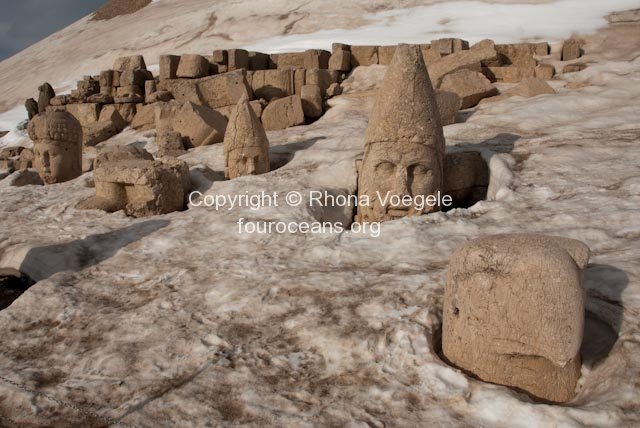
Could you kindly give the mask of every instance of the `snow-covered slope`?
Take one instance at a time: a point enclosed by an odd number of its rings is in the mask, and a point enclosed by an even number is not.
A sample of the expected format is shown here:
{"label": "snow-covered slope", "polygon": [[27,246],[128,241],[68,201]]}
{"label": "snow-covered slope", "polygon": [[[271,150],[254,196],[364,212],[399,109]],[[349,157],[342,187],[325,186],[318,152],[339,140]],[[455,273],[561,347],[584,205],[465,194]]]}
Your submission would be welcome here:
{"label": "snow-covered slope", "polygon": [[23,103],[26,98],[37,95],[37,86],[48,80],[56,89],[66,90],[84,75],[93,74],[111,67],[116,57],[136,53],[143,53],[149,64],[154,64],[161,53],[196,53],[209,54],[216,48],[244,47],[269,52],[315,48],[329,48],[334,41],[368,44],[408,42],[426,42],[439,37],[460,37],[475,41],[484,38],[492,38],[499,42],[514,42],[522,39],[559,41],[574,32],[590,32],[607,24],[604,16],[609,12],[640,7],[638,0],[532,0],[526,1],[508,0],[494,1],[476,0],[454,1],[424,0],[385,1],[353,0],[273,0],[256,2],[252,0],[157,0],[135,13],[100,22],[85,18],[0,63],[0,113]]}
{"label": "snow-covered slope", "polygon": [[[470,208],[384,223],[379,235],[349,232],[337,234],[239,234],[237,219],[291,222],[344,219],[349,210],[285,206],[223,210],[198,207],[164,216],[135,220],[120,214],[75,210],[76,203],[93,194],[91,172],[70,182],[50,186],[0,187],[0,268],[14,267],[40,280],[0,314],[0,426],[105,426],[116,423],[137,427],[210,426],[375,426],[615,427],[640,425],[640,156],[639,145],[640,47],[637,36],[639,23],[613,25],[585,37],[588,69],[552,81],[559,94],[487,103],[462,115],[466,121],[444,128],[449,150],[463,148],[482,151],[492,167],[492,198]],[[579,395],[566,406],[537,404],[508,388],[479,382],[444,364],[437,355],[444,277],[450,255],[464,241],[487,233],[538,232],[577,238],[587,243],[594,254],[584,276],[588,307]],[[221,145],[199,148],[182,157],[193,166],[192,177],[199,191],[212,195],[299,191],[326,190],[332,194],[352,194],[356,185],[354,160],[361,155],[373,90],[385,67],[360,68],[344,86],[354,90],[331,100],[333,107],[315,124],[269,133],[273,154],[288,163],[266,175],[218,182],[223,161]],[[190,39],[207,2],[159,2],[140,12],[164,16],[171,25],[145,28],[163,34],[146,45],[150,52],[206,50],[213,39]],[[338,27],[370,26],[364,2],[327,2],[304,4],[282,21],[308,13],[291,31],[307,32],[310,45],[333,13]],[[229,11],[244,3],[229,3],[220,8],[213,32],[225,32],[242,46],[276,35],[277,13],[302,5],[273,1],[252,12],[271,16],[252,38],[249,27],[238,28]],[[110,143],[135,143],[154,149],[153,136],[126,131]],[[194,25],[179,27],[190,36],[169,37],[178,21],[176,3],[185,4],[182,20],[192,17]],[[133,47],[93,59],[91,72],[121,53],[142,51],[122,40]],[[135,15],[112,21],[133,23]],[[299,36],[292,36],[282,43],[298,43]],[[566,23],[554,35],[566,34]],[[565,89],[567,82],[582,89]]]}

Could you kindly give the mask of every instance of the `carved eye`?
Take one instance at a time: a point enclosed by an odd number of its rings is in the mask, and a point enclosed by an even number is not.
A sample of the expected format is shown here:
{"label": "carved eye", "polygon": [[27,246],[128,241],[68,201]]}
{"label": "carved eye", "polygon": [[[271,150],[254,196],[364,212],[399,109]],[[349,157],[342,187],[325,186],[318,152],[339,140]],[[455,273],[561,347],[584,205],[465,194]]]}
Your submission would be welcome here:
{"label": "carved eye", "polygon": [[376,165],[375,169],[376,173],[385,174],[393,173],[395,169],[395,164],[385,161]]}
{"label": "carved eye", "polygon": [[432,176],[433,174],[432,170],[428,169],[423,165],[413,165],[411,169],[411,173],[416,177],[428,178]]}

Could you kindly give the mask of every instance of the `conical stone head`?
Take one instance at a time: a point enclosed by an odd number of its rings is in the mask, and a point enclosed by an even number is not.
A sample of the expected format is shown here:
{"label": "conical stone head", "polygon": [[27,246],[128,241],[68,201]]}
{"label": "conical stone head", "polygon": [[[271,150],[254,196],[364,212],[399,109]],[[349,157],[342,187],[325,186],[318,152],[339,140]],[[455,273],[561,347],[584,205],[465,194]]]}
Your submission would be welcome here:
{"label": "conical stone head", "polygon": [[254,175],[266,173],[270,171],[269,158],[269,143],[264,128],[247,99],[243,98],[238,103],[231,113],[224,138],[225,162],[225,177],[231,179],[246,175]]}
{"label": "conical stone head", "polygon": [[378,93],[365,136],[365,152],[358,179],[359,196],[366,196],[369,204],[359,206],[358,221],[383,221],[440,210],[438,206],[431,206],[425,202],[431,195],[435,196],[443,189],[443,173],[445,142],[434,91],[419,46],[400,44],[397,48]]}

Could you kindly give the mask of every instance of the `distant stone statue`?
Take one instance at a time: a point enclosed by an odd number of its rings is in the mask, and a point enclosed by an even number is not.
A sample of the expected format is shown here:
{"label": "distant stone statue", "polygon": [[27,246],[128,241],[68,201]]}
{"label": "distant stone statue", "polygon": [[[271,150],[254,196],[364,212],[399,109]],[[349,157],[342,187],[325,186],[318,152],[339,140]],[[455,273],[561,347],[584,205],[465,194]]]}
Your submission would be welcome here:
{"label": "distant stone statue", "polygon": [[248,100],[245,98],[240,100],[230,116],[224,140],[225,164],[225,178],[230,179],[242,176],[263,174],[270,171],[269,144],[265,131]]}
{"label": "distant stone statue", "polygon": [[444,355],[449,362],[485,381],[514,387],[524,391],[536,398],[551,402],[565,402],[573,399],[581,368],[580,351],[583,336],[585,295],[581,284],[581,271],[588,265],[589,249],[583,242],[567,238],[539,235],[493,235],[471,241],[456,250],[451,259],[444,293],[442,347]]}
{"label": "distant stone statue", "polygon": [[39,86],[38,91],[39,89],[39,95],[37,103],[38,105],[38,112],[42,113],[46,112],[47,107],[51,106],[51,99],[55,97],[55,92],[52,86],[48,83],[44,83],[43,85]]}
{"label": "distant stone statue", "polygon": [[63,111],[53,111],[39,114],[30,121],[28,127],[28,133],[34,144],[34,166],[45,184],[59,183],[74,179],[82,174],[82,128],[75,116]]}
{"label": "distant stone statue", "polygon": [[415,206],[394,203],[390,198],[385,204],[382,200],[386,195],[401,197],[427,197],[443,190],[443,173],[445,144],[439,111],[436,103],[435,94],[419,47],[402,44],[397,48],[377,96],[366,133],[364,158],[359,169],[358,188],[359,200],[366,194],[370,205],[358,207],[357,222],[385,221],[439,210],[438,206],[419,209]]}

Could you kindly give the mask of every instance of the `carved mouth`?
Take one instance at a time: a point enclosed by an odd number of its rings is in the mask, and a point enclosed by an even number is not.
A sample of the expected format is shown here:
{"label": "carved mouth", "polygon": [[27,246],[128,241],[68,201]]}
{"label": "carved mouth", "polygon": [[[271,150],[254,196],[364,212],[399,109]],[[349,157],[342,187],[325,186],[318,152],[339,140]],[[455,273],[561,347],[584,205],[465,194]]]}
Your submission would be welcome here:
{"label": "carved mouth", "polygon": [[387,214],[394,218],[395,219],[404,217],[408,215],[409,213],[409,207],[388,207],[387,210]]}

